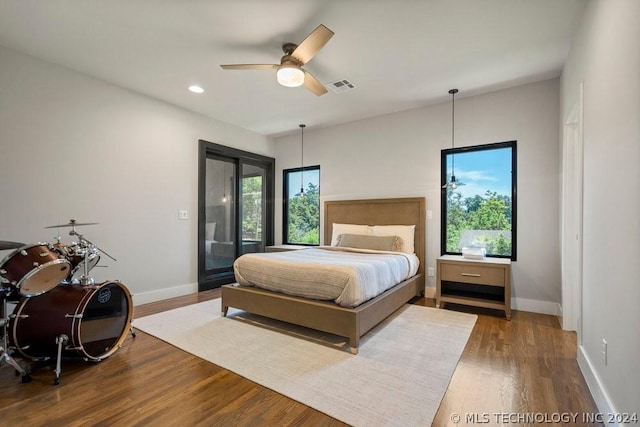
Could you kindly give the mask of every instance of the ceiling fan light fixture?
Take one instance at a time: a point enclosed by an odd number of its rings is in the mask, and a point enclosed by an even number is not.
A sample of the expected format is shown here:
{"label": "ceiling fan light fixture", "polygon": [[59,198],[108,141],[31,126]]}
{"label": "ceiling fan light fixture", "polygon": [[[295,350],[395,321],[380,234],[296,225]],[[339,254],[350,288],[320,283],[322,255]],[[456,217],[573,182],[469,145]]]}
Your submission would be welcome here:
{"label": "ceiling fan light fixture", "polygon": [[288,87],[298,87],[304,84],[304,80],[305,76],[303,72],[300,67],[293,65],[283,65],[278,69],[276,74],[278,83],[283,86]]}

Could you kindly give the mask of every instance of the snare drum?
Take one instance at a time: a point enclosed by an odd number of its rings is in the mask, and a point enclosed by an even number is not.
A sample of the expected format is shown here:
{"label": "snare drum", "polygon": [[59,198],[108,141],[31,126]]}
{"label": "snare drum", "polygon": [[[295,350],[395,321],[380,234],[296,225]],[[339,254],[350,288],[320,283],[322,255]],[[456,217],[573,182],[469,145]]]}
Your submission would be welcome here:
{"label": "snare drum", "polygon": [[12,285],[16,287],[21,295],[28,297],[36,296],[48,291],[56,286],[69,275],[71,268],[70,262],[59,254],[49,243],[37,243],[32,245],[27,245],[17,249],[3,259],[0,265],[0,275]]}
{"label": "snare drum", "polygon": [[127,288],[119,281],[108,281],[92,286],[60,285],[40,297],[22,300],[16,307],[10,321],[10,334],[12,343],[20,354],[34,360],[45,360],[56,356],[57,350],[56,339],[64,334],[69,338],[63,353],[68,356],[79,356],[88,361],[101,361],[115,352],[125,339],[131,323],[133,306],[131,296]]}

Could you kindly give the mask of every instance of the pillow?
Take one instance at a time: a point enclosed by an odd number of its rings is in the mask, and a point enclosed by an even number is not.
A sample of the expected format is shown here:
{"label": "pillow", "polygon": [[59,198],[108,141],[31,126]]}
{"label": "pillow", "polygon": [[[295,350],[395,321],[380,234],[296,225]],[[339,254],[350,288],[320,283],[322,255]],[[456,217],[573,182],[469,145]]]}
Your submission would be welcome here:
{"label": "pillow", "polygon": [[338,237],[336,246],[341,247],[348,247],[353,248],[386,251],[400,251],[402,244],[401,238],[397,236],[373,236],[365,235],[341,234]]}
{"label": "pillow", "polygon": [[373,232],[370,226],[366,225],[346,224],[332,223],[332,231],[331,246],[336,246],[337,239],[340,234],[370,235],[373,235]]}
{"label": "pillow", "polygon": [[213,241],[214,239],[216,228],[216,222],[205,223],[205,240]]}
{"label": "pillow", "polygon": [[406,226],[406,225],[378,225],[372,227],[374,236],[397,236],[401,238],[402,242],[402,247],[399,251],[412,254],[415,253],[414,242],[415,225]]}

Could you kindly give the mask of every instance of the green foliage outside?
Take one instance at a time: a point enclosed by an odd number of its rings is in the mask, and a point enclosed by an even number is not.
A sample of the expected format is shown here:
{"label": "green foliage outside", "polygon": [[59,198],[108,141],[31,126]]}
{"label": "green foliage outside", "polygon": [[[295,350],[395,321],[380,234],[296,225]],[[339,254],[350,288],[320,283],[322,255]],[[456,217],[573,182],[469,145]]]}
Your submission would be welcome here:
{"label": "green foliage outside", "polygon": [[244,177],[242,180],[242,240],[255,241],[262,241],[262,182],[262,176],[258,176]]}
{"label": "green foliage outside", "polygon": [[511,256],[511,222],[512,214],[511,197],[504,195],[500,195],[496,192],[486,191],[485,196],[477,195],[463,199],[462,194],[448,187],[447,192],[447,227],[446,244],[447,252],[461,252],[459,245],[460,237],[465,230],[502,230],[509,231],[509,233],[479,233],[474,240],[474,245],[485,247],[487,254]]}
{"label": "green foliage outside", "polygon": [[303,195],[288,198],[288,243],[295,244],[302,244],[319,245],[320,240],[319,237],[320,230],[319,221],[320,216],[319,211],[319,186],[309,183]]}

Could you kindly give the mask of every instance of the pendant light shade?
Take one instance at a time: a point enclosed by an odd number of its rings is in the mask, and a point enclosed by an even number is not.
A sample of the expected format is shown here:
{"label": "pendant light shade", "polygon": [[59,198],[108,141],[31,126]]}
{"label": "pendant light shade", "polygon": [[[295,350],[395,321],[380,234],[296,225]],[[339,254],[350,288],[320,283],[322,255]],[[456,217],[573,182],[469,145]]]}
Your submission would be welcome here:
{"label": "pendant light shade", "polygon": [[452,89],[447,92],[452,95],[452,152],[451,156],[452,160],[452,169],[451,178],[449,182],[444,184],[442,188],[446,189],[448,187],[454,190],[459,186],[465,185],[457,180],[455,174],[455,96],[458,92],[458,89]]}
{"label": "pendant light shade", "polygon": [[300,124],[299,126],[301,130],[301,186],[299,195],[302,197],[304,194],[303,181],[304,183],[304,128],[307,126],[304,124]]}

